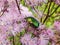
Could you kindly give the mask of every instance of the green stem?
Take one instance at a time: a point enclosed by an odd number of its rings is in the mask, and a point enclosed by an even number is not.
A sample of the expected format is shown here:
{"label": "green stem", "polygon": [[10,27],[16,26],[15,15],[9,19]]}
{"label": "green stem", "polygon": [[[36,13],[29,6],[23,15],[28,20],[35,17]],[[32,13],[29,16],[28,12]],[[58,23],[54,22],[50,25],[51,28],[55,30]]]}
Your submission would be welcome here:
{"label": "green stem", "polygon": [[51,13],[52,12],[55,4],[54,2],[51,9]]}
{"label": "green stem", "polygon": [[15,0],[16,2],[19,13],[21,14],[20,8],[17,0]]}
{"label": "green stem", "polygon": [[55,10],[50,14],[50,18],[54,13],[54,11],[55,13],[60,6],[57,6]]}
{"label": "green stem", "polygon": [[48,6],[48,3],[47,3],[43,12],[43,14],[46,10]]}
{"label": "green stem", "polygon": [[14,36],[13,37],[13,45],[15,45]]}
{"label": "green stem", "polygon": [[[46,10],[48,6],[49,1],[48,1],[43,12],[43,14]],[[41,24],[42,22],[42,16],[41,18]]]}
{"label": "green stem", "polygon": [[48,10],[47,15],[43,22],[43,25],[45,23],[49,16],[50,9],[51,3],[51,1],[48,8]]}

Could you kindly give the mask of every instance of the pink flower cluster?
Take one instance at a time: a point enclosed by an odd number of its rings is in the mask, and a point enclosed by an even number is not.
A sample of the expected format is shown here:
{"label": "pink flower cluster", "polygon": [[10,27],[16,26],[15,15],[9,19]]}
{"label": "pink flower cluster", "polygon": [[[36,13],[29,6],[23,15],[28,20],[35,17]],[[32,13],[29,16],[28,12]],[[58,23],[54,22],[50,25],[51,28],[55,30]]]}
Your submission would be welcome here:
{"label": "pink flower cluster", "polygon": [[[39,27],[39,28],[36,29],[36,28],[31,27],[27,28],[28,26],[27,27],[28,23],[24,20],[26,19],[23,18],[31,16],[32,17],[34,17],[30,11],[29,11],[27,7],[25,7],[21,4],[19,5],[20,9],[19,11],[16,3],[16,0],[0,0],[0,45],[11,45],[8,39],[9,35],[17,36],[15,35],[18,33],[19,33],[24,29],[26,29],[27,32],[21,37],[20,41],[22,44],[23,45],[48,45],[50,39],[53,40],[55,39],[53,39],[54,35],[54,30],[52,28],[48,28],[41,24]],[[27,1],[25,2],[31,6],[39,5],[36,3],[40,2],[39,3],[47,1],[45,0],[26,0]],[[60,29],[60,22],[59,21],[55,21],[53,27],[54,29],[59,31]],[[36,37],[31,37],[31,36],[30,32],[34,34],[35,36]],[[55,45],[55,42],[52,41],[52,45]],[[17,2],[18,4],[20,0],[17,0]],[[59,1],[59,0],[57,2],[60,6]],[[20,10],[21,14],[19,12]]]}
{"label": "pink flower cluster", "polygon": [[56,4],[60,5],[60,0],[53,0]]}
{"label": "pink flower cluster", "polygon": [[[47,30],[43,30],[39,36],[40,37],[31,37],[31,34],[26,33],[28,34],[25,34],[22,38],[21,36],[20,42],[21,40],[22,45],[48,45],[50,39],[54,37],[54,33],[53,30],[49,29]],[[53,42],[52,43],[53,45]]]}
{"label": "pink flower cluster", "polygon": [[60,31],[60,21],[55,21],[54,24],[54,29]]}
{"label": "pink flower cluster", "polygon": [[[26,23],[24,22],[24,19],[25,17],[32,16],[32,13],[31,12],[29,12],[29,10],[27,9],[27,7],[24,7],[24,6],[20,5],[20,8],[21,8],[21,14],[19,13],[15,0],[0,0],[0,45],[8,45],[8,44],[5,43],[4,40],[6,40],[9,37],[9,35],[11,35],[11,34],[15,36],[17,33],[21,32],[23,28],[24,29],[25,26],[26,26]],[[7,1],[7,5],[9,6],[6,8],[5,2]],[[4,9],[5,11],[3,11]],[[7,9],[5,10],[5,9]],[[7,11],[6,10],[7,10]],[[2,44],[1,44],[2,43]],[[10,45],[10,44],[9,45]]]}

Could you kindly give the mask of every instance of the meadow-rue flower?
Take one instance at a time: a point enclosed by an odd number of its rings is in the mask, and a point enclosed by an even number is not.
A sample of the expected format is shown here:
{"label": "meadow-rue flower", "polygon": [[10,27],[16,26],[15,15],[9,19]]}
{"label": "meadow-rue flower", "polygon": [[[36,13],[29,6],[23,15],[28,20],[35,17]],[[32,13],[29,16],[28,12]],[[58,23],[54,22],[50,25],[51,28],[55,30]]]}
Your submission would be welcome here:
{"label": "meadow-rue flower", "polygon": [[59,21],[55,21],[54,24],[54,29],[56,30],[60,30],[60,22]]}

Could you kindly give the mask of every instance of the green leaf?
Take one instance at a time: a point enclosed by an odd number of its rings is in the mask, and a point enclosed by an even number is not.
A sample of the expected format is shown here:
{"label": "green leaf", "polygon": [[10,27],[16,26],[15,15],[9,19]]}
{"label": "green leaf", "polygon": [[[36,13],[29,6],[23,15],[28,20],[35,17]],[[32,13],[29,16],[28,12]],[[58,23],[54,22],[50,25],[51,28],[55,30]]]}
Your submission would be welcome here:
{"label": "green leaf", "polygon": [[48,44],[49,45],[51,45],[50,41]]}
{"label": "green leaf", "polygon": [[31,34],[31,38],[35,37],[35,36],[32,32]]}
{"label": "green leaf", "polygon": [[25,30],[24,29],[21,33],[20,31],[20,36],[23,36],[25,34]]}
{"label": "green leaf", "polygon": [[22,43],[18,43],[17,45],[22,45]]}
{"label": "green leaf", "polygon": [[21,3],[24,7],[25,5],[25,1],[23,0],[21,0]]}
{"label": "green leaf", "polygon": [[51,26],[51,22],[48,22],[47,25],[47,27]]}
{"label": "green leaf", "polygon": [[8,38],[11,39],[9,40],[13,39],[13,36],[12,36]]}

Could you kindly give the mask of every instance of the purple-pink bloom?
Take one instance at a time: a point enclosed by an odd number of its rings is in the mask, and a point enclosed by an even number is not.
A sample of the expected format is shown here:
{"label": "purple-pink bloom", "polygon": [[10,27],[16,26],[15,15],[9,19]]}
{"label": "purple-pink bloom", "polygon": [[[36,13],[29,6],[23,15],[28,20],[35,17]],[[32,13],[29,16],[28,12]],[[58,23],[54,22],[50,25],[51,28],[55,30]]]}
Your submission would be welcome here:
{"label": "purple-pink bloom", "polygon": [[25,34],[22,38],[21,36],[21,40],[20,40],[22,44],[23,45],[37,45],[37,38],[35,37],[33,38],[32,39],[30,34]]}
{"label": "purple-pink bloom", "polygon": [[60,0],[53,0],[56,4],[60,5]]}
{"label": "purple-pink bloom", "polygon": [[60,22],[59,21],[55,21],[54,24],[54,29],[56,30],[60,30]]}

